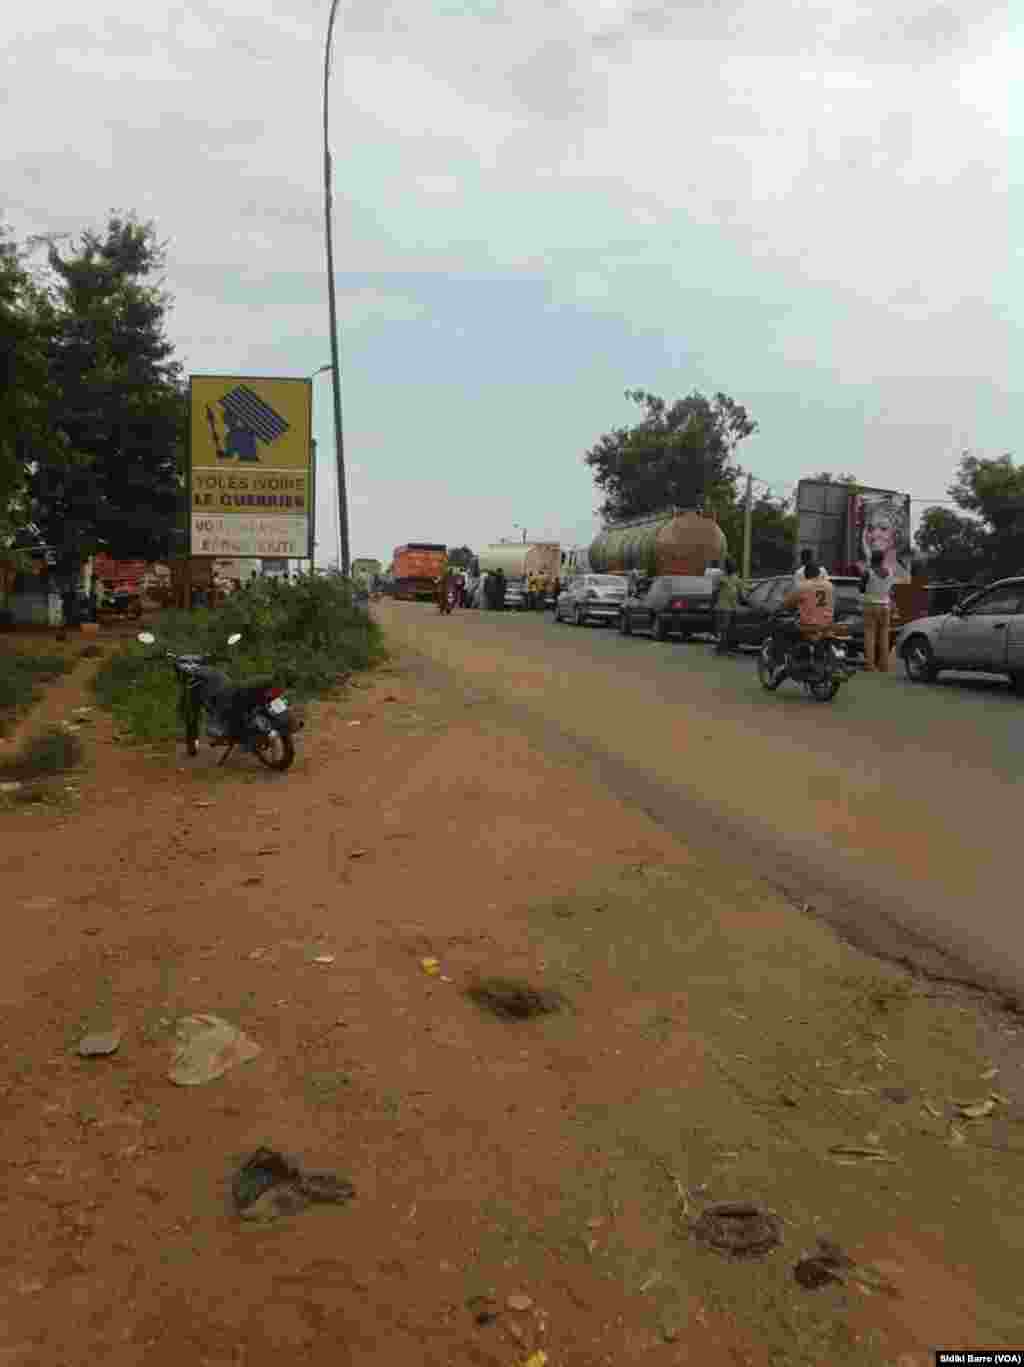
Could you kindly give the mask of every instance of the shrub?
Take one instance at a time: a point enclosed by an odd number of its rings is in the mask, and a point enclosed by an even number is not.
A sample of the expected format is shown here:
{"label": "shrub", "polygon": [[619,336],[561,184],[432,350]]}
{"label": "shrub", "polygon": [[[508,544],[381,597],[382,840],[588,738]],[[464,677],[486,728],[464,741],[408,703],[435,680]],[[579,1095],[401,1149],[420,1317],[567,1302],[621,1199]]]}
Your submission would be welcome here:
{"label": "shrub", "polygon": [[[274,579],[255,579],[214,609],[166,610],[150,626],[159,643],[153,648],[132,642],[106,659],[93,682],[99,702],[111,708],[132,737],[151,741],[172,739],[178,731],[176,679],[162,651],[230,654],[224,667],[236,681],[257,675],[272,675],[287,691],[291,701],[302,702],[331,691],[340,675],[374,666],[385,658],[382,633],[363,608],[353,602],[350,586],[338,575],[303,575],[287,584]],[[243,639],[236,648],[225,649],[226,638],[239,631]]]}
{"label": "shrub", "polygon": [[82,763],[83,753],[82,743],[75,733],[62,727],[50,727],[38,735],[27,740],[11,763],[9,771],[15,778],[27,780],[54,776],[78,767]]}
{"label": "shrub", "polygon": [[51,682],[74,667],[74,662],[62,655],[32,655],[4,649],[0,656],[0,712],[5,711],[13,712],[16,708],[28,706],[38,695],[37,685],[42,682]]}

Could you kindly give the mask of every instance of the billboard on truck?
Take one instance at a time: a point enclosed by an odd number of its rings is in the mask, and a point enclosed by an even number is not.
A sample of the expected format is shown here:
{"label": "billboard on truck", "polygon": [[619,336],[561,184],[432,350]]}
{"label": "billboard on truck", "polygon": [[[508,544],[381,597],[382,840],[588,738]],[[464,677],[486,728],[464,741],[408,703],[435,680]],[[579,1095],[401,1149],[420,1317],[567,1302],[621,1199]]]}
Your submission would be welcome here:
{"label": "billboard on truck", "polygon": [[447,565],[447,545],[432,543],[409,543],[396,549],[394,553],[392,573],[395,597],[403,599],[430,599],[437,593],[436,581]]}
{"label": "billboard on truck", "polygon": [[817,480],[801,480],[797,490],[798,550],[808,548],[814,552],[818,562],[833,574],[860,574],[866,566],[873,548],[884,551],[886,565],[901,579],[909,579],[911,569],[910,496],[897,491],[869,488]]}

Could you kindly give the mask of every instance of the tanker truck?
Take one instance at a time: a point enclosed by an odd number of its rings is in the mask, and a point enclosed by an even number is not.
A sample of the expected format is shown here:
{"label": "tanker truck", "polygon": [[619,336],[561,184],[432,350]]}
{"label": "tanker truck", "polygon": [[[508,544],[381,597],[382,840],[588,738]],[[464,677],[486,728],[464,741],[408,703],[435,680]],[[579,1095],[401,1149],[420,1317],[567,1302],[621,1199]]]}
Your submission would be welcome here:
{"label": "tanker truck", "polygon": [[650,578],[666,575],[702,576],[713,563],[721,564],[728,551],[726,538],[714,518],[698,511],[670,508],[654,514],[609,525],[593,540],[588,553],[590,570],[597,573],[628,573],[633,571]]}
{"label": "tanker truck", "polygon": [[495,573],[501,567],[506,577],[506,608],[522,608],[525,603],[525,578],[531,572],[547,573],[552,580],[559,575],[561,554],[558,542],[541,542],[527,543],[503,542],[488,546],[479,553],[478,559],[481,574]]}

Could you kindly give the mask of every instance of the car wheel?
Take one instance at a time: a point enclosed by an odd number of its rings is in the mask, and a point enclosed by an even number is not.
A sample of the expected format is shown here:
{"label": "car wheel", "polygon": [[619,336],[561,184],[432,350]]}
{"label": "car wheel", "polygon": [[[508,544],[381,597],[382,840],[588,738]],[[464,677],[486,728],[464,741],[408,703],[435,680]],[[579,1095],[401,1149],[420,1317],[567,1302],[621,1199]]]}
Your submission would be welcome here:
{"label": "car wheel", "polygon": [[664,641],[668,639],[669,633],[669,625],[666,619],[662,615],[655,616],[653,627],[653,633],[656,639],[660,641]]}
{"label": "car wheel", "polygon": [[624,636],[628,636],[632,635],[632,629],[631,622],[627,613],[624,611],[620,613],[618,624],[620,634]]}
{"label": "car wheel", "polygon": [[938,668],[931,645],[923,635],[913,635],[904,645],[902,653],[907,676],[912,682],[929,683],[934,682],[938,675]]}

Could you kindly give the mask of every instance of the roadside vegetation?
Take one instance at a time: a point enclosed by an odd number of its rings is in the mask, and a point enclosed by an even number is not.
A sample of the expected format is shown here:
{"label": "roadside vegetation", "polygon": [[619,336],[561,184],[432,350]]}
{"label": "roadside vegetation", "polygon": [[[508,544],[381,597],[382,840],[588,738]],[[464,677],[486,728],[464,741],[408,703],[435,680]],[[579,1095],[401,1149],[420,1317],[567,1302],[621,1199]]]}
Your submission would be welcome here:
{"label": "roadside vegetation", "polygon": [[33,653],[4,642],[0,647],[0,737],[12,730],[19,716],[41,697],[40,685],[55,681],[74,667],[75,659],[66,653]]}
{"label": "roadside vegetation", "polygon": [[[269,675],[286,690],[292,702],[305,703],[338,688],[352,672],[371,668],[386,658],[381,629],[353,599],[350,585],[339,575],[303,575],[290,582],[256,579],[214,609],[167,610],[145,627],[158,638],[152,648],[133,641],[105,660],[93,682],[99,702],[112,710],[127,738],[148,742],[171,741],[178,733],[177,682],[163,651],[207,653],[224,652],[230,659],[222,666],[236,682],[252,676]],[[234,631],[242,634],[242,642],[228,651],[224,643]]]}

